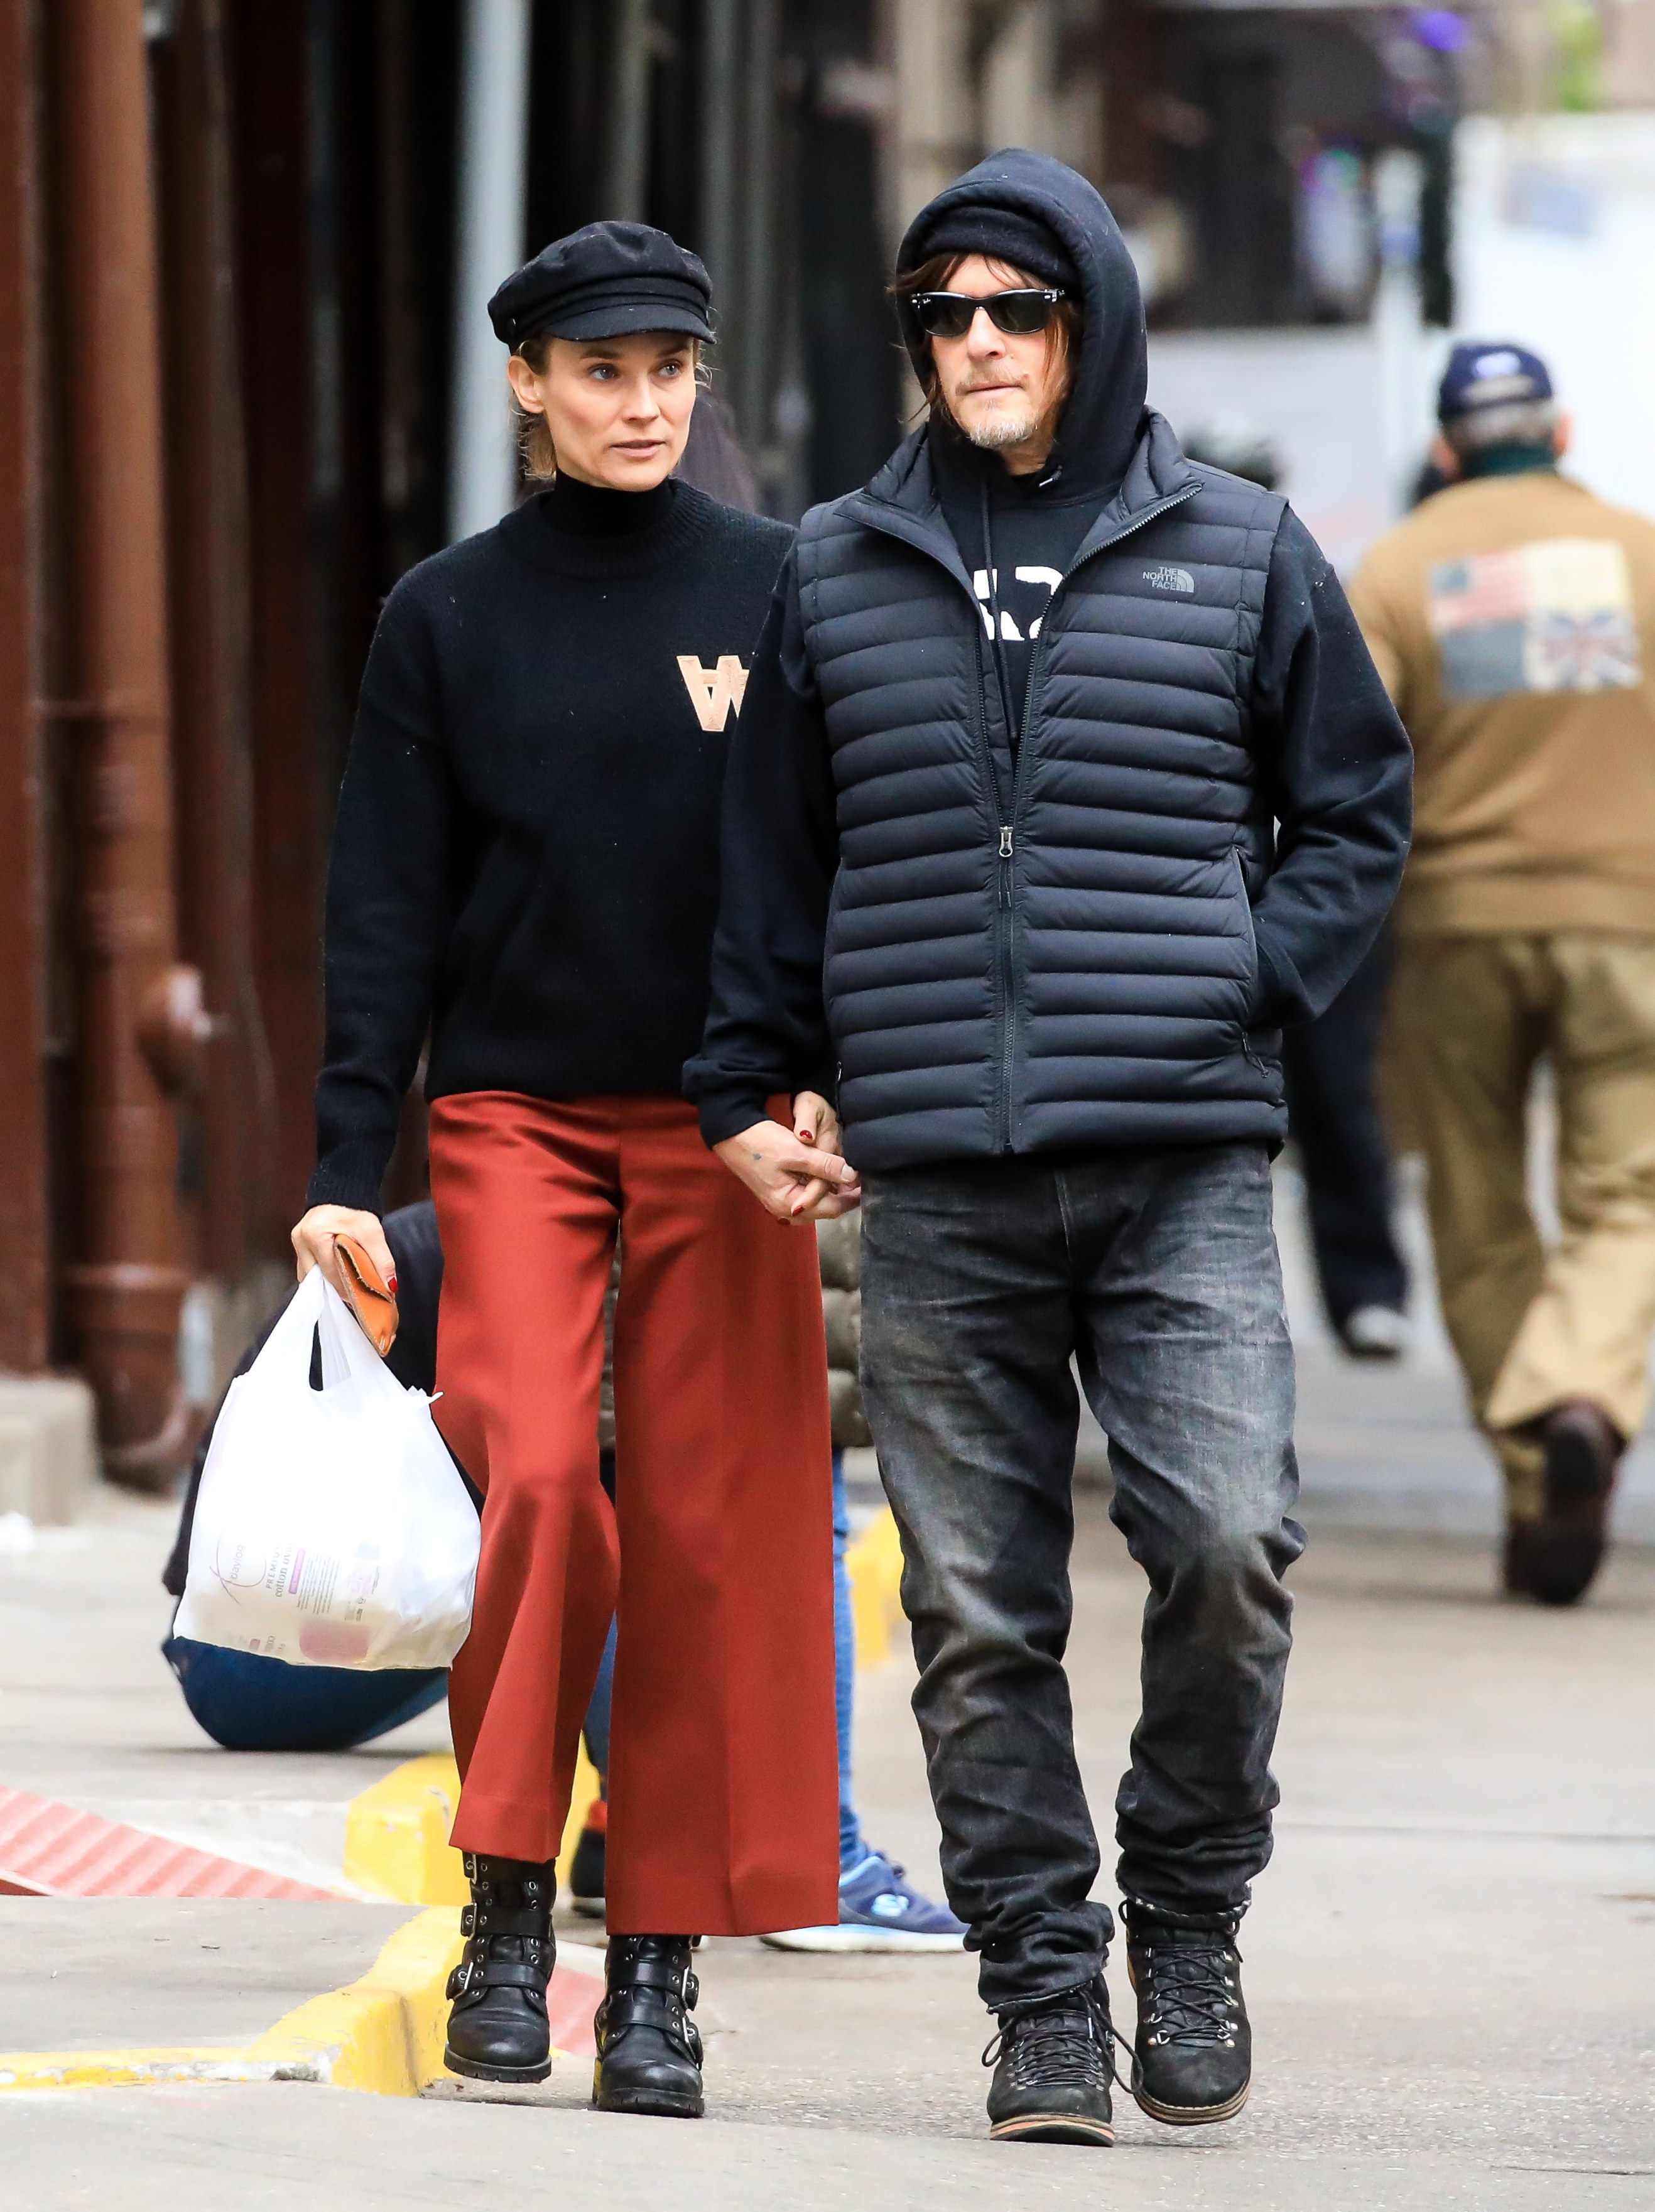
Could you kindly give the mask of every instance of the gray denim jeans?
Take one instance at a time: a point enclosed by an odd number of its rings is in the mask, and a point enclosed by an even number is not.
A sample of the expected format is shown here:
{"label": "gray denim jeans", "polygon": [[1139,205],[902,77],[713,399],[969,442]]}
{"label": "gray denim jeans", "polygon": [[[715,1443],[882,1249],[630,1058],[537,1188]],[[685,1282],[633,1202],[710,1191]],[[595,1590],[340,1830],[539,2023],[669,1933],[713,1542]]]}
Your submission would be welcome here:
{"label": "gray denim jeans", "polygon": [[1106,1906],[1089,1900],[1100,1856],[1076,1761],[1064,1654],[1071,1621],[1072,1478],[1079,1417],[1071,1356],[1110,1444],[1116,1522],[1151,1584],[1142,1626],[1142,1711],[1117,1803],[1121,1892],[1190,1917],[1237,1911],[1269,1855],[1276,1788],[1269,1769],[1290,1642],[1291,1601],[1281,1578],[1305,1541],[1295,1522],[1294,1376],[1273,1224],[1269,1158],[1262,1144],[1231,1145],[937,1165],[864,1177],[862,1372],[870,1421],[904,1553],[903,1593],[921,1676],[914,1698],[940,1826],[946,1894],[982,1954],[982,1996],[995,2010],[1077,1984],[1099,1967],[1114,1927]]}

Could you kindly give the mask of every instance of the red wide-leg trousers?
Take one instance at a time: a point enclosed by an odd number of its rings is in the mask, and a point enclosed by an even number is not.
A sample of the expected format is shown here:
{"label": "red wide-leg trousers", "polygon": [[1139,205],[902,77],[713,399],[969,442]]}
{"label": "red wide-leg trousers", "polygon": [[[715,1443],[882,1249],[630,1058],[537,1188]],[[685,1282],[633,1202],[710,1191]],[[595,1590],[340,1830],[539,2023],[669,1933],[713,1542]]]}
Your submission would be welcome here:
{"label": "red wide-leg trousers", "polygon": [[[809,1229],[777,1224],[702,1145],[692,1109],[671,1097],[604,1097],[562,1102],[481,1091],[440,1099],[431,1109],[431,1175],[445,1259],[435,1416],[485,1499],[473,1626],[451,1673],[450,1713],[464,1787],[452,1840],[459,1848],[544,1863],[557,1854],[569,1802],[578,1740],[612,1613],[619,1619],[611,1726],[605,1898],[611,1931],[739,1935],[837,1920],[837,1795],[833,1681],[830,1433],[816,1242]],[[618,1231],[624,1255],[614,1341],[617,1506],[599,1487],[597,1441],[605,1300]]]}

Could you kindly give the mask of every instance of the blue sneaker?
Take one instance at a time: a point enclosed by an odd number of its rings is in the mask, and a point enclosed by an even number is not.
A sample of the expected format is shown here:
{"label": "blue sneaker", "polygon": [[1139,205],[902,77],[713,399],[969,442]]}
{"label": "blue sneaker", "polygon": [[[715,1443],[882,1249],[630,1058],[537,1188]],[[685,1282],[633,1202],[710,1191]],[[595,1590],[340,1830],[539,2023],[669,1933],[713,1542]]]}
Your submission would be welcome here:
{"label": "blue sneaker", "polygon": [[840,1915],[837,1924],[766,1934],[761,1940],[775,1948],[812,1953],[956,1953],[963,1950],[965,1927],[946,1906],[934,1903],[913,1888],[901,1869],[879,1852],[872,1851],[855,1867],[842,1875],[839,1886]]}

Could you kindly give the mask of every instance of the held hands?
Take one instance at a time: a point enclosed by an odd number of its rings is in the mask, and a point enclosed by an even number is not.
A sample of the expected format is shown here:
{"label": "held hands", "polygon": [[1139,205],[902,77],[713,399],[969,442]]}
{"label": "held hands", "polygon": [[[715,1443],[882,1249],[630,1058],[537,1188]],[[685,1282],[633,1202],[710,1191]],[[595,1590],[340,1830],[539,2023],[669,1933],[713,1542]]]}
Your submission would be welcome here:
{"label": "held hands", "polygon": [[310,1208],[291,1231],[291,1241],[296,1255],[298,1279],[301,1281],[319,1264],[337,1289],[349,1299],[336,1251],[335,1238],[340,1232],[357,1239],[377,1266],[393,1296],[397,1289],[395,1265],[379,1218],[372,1212],[332,1205],[321,1205]]}
{"label": "held hands", "polygon": [[[772,1216],[782,1223],[839,1217],[861,1204],[861,1188],[855,1172],[842,1157],[839,1124],[832,1106],[818,1094],[802,1091],[794,1100],[792,1130],[767,1118],[714,1148],[721,1160],[754,1194]],[[324,1204],[309,1209],[290,1233],[301,1281],[319,1264],[344,1294],[334,1239],[341,1232],[356,1238],[375,1262],[391,1291],[396,1291],[395,1266],[378,1216],[364,1211]]]}
{"label": "held hands", "polygon": [[767,1118],[713,1148],[727,1167],[751,1190],[772,1217],[783,1223],[837,1218],[861,1204],[861,1188],[855,1171],[842,1158],[839,1123],[831,1105],[817,1093],[801,1091],[794,1102],[792,1130]]}

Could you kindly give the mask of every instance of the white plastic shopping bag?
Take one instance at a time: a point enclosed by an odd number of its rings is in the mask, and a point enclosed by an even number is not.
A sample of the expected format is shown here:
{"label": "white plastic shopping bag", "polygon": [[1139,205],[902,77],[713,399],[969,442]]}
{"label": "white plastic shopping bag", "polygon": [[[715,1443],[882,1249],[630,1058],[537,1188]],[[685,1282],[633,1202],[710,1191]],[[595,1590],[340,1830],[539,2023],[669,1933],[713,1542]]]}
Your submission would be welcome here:
{"label": "white plastic shopping bag", "polygon": [[[307,1276],[249,1371],[232,1383],[216,1424],[198,1497],[186,1590],[173,1631],[178,1636],[296,1663],[366,1669],[446,1668],[467,1636],[479,1549],[479,1520],[459,1473],[434,1425],[425,1394],[403,1387],[386,1366],[319,1267]],[[319,1338],[323,1389],[310,1388],[313,1332]]]}

